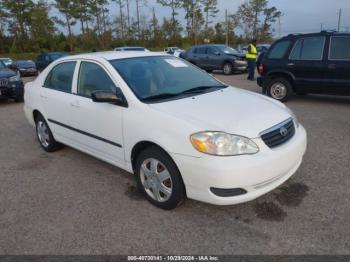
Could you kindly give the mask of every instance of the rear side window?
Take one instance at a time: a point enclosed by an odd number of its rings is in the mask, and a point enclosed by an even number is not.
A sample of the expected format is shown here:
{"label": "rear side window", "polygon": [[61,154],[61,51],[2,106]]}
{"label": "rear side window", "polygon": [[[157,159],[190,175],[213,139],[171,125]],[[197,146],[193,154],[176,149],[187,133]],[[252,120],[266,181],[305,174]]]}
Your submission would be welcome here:
{"label": "rear side window", "polygon": [[292,41],[289,40],[285,41],[281,41],[275,44],[272,48],[268,55],[268,58],[271,59],[279,59],[283,58],[290,46],[291,42]]}
{"label": "rear side window", "polygon": [[334,37],[331,37],[330,51],[329,58],[331,60],[350,60],[350,37],[344,36],[338,36]]}
{"label": "rear side window", "polygon": [[194,52],[194,53],[199,54],[206,54],[206,47],[199,47],[195,49]]}
{"label": "rear side window", "polygon": [[94,63],[88,62],[82,62],[80,68],[78,84],[78,95],[90,98],[92,93],[95,91],[111,91],[116,93],[117,89],[114,83],[104,69],[98,65]]}
{"label": "rear side window", "polygon": [[325,37],[308,37],[310,38],[299,39],[296,43],[291,53],[290,58],[290,59],[295,60],[320,60],[323,58],[323,54],[325,42]]}
{"label": "rear side window", "polygon": [[58,65],[54,67],[46,78],[44,86],[47,88],[69,93],[71,93],[72,83],[76,62],[66,62],[64,63],[58,64]]}

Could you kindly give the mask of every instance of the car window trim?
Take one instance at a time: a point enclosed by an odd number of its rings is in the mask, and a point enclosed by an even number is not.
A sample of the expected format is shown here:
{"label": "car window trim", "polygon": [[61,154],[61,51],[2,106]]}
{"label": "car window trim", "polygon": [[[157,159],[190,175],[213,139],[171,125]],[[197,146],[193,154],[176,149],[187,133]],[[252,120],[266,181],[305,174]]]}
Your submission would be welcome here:
{"label": "car window trim", "polygon": [[[326,42],[327,39],[326,36],[308,36],[310,37],[306,37],[298,38],[295,42],[293,48],[290,53],[288,59],[288,60],[293,61],[323,61],[324,59],[324,54]],[[304,45],[304,43],[305,39],[309,39],[311,38],[322,38],[324,39],[323,46],[321,54],[321,58],[317,59],[301,59],[301,57],[298,59],[291,59],[291,55],[294,49],[295,48],[298,41],[302,40],[302,44],[300,56],[301,56],[303,51]]]}
{"label": "car window trim", "polygon": [[[78,92],[79,77],[80,73],[81,67],[82,62],[91,62],[96,64],[102,68],[103,69],[114,84],[116,88],[116,90],[119,90],[121,95],[125,101],[125,105],[115,105],[117,106],[124,107],[128,107],[127,105],[129,104],[127,100],[125,95],[124,95],[123,91],[119,86],[121,85],[117,84],[117,82],[112,76],[112,75],[108,69],[101,63],[97,61],[96,60],[83,58],[84,59],[79,59],[79,66],[77,72],[77,76],[75,84],[75,93],[72,93],[72,94],[77,96],[86,98],[90,100],[92,100],[92,98],[87,96],[79,95]],[[119,75],[120,75],[118,71],[114,69]],[[120,76],[123,80],[125,82],[123,78]]]}
{"label": "car window trim", "polygon": [[[73,87],[75,71],[77,66],[77,60],[68,60],[66,61],[62,61],[54,65],[50,70],[50,71],[44,80],[44,82],[42,84],[42,88],[46,88],[47,89],[56,91],[68,94],[74,94],[72,93]],[[45,86],[46,81],[48,78],[49,76],[51,79],[52,73],[52,71],[58,66],[64,63],[72,63],[70,62],[75,62],[75,66],[73,74],[72,82],[70,92],[67,92],[60,90],[55,89]]]}
{"label": "car window trim", "polygon": [[350,61],[350,59],[332,59],[331,56],[331,50],[332,42],[333,38],[349,38],[350,40],[350,36],[347,36],[344,35],[340,36],[331,36],[329,42],[328,58],[329,61]]}

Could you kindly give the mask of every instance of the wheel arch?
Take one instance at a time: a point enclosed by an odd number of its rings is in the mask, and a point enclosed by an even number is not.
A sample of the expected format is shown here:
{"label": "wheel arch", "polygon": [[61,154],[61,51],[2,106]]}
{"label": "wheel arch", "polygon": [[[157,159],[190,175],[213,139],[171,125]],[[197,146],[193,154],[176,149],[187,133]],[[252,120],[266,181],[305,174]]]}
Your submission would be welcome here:
{"label": "wheel arch", "polygon": [[131,151],[131,156],[130,161],[131,159],[132,170],[136,173],[135,167],[136,165],[136,160],[139,154],[146,149],[151,147],[155,147],[159,149],[163,152],[172,160],[176,167],[179,172],[181,180],[184,186],[185,190],[185,195],[187,196],[186,190],[186,186],[184,182],[184,180],[180,171],[177,164],[171,156],[164,148],[157,144],[157,143],[145,140],[144,141],[140,141],[134,145]]}
{"label": "wheel arch", "polygon": [[32,115],[33,113],[33,118],[35,124],[37,119],[37,118],[39,115],[43,116],[41,112],[39,110],[35,109],[35,111],[34,109]]}
{"label": "wheel arch", "polygon": [[265,89],[267,86],[267,85],[270,81],[271,80],[278,78],[283,78],[287,79],[290,83],[294,92],[296,91],[295,84],[295,78],[290,72],[282,71],[271,71],[273,72],[269,72],[268,76],[267,74],[268,81],[266,81]]}

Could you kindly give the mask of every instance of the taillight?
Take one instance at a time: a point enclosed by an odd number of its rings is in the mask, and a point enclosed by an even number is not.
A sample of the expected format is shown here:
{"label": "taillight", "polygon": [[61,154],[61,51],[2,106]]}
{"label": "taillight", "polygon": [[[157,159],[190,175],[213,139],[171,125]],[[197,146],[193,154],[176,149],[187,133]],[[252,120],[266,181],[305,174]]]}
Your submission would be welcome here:
{"label": "taillight", "polygon": [[258,68],[258,71],[260,75],[263,75],[264,73],[264,65],[262,64],[260,64]]}

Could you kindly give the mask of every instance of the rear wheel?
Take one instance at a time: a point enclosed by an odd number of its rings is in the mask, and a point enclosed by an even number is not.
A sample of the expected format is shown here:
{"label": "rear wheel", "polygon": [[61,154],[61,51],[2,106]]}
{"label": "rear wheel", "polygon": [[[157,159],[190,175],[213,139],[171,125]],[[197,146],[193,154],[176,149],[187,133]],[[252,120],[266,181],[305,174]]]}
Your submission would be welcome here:
{"label": "rear wheel", "polygon": [[227,62],[227,64],[226,62],[223,66],[223,73],[226,75],[231,75],[233,72],[233,66],[232,64]]}
{"label": "rear wheel", "polygon": [[137,181],[139,189],[144,195],[149,202],[158,207],[167,210],[174,209],[182,202],[185,197],[185,188],[180,173],[175,164],[168,154],[159,148],[157,147],[150,147],[141,152],[137,158],[135,168],[135,172],[137,176]]}
{"label": "rear wheel", "polygon": [[56,142],[48,125],[43,117],[44,116],[38,115],[36,119],[36,133],[40,144],[45,151],[50,152],[56,151],[62,147],[62,145],[57,142]]}
{"label": "rear wheel", "polygon": [[267,95],[279,101],[284,102],[290,99],[291,96],[293,92],[292,86],[290,82],[287,79],[283,78],[277,78],[270,80],[267,85],[266,90]]}

